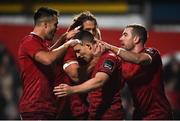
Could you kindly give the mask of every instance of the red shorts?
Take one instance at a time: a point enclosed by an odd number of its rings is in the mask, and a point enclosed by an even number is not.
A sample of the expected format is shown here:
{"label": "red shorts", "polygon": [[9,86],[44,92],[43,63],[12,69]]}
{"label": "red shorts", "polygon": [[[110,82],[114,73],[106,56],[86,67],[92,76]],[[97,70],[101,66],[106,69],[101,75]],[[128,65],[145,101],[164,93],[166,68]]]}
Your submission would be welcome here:
{"label": "red shorts", "polygon": [[21,120],[51,120],[56,119],[56,114],[54,114],[46,112],[25,112],[20,114],[21,118]]}
{"label": "red shorts", "polygon": [[167,112],[169,113],[161,112],[155,112],[155,111],[151,113],[147,114],[149,115],[144,114],[141,112],[136,112],[136,110],[135,110],[133,115],[133,119],[136,120],[173,120],[173,115],[171,111]]}

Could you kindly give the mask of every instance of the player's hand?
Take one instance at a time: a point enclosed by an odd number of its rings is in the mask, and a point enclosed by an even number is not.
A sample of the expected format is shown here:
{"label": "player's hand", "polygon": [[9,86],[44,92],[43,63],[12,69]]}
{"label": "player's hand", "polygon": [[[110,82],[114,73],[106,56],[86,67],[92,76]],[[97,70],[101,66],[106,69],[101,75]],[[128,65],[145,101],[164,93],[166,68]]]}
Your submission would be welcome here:
{"label": "player's hand", "polygon": [[73,29],[75,30],[79,30],[83,27],[81,26],[82,25],[78,26],[75,28]]}
{"label": "player's hand", "polygon": [[74,29],[68,32],[66,32],[66,39],[68,40],[74,37],[79,31],[78,29]]}
{"label": "player's hand", "polygon": [[98,38],[96,39],[101,40],[102,38],[101,37],[101,33],[99,28],[96,28],[95,34],[95,38]]}
{"label": "player's hand", "polygon": [[101,43],[97,41],[97,42],[94,47],[93,50],[94,57],[95,56],[100,56],[105,50],[106,52],[106,50],[105,46]]}
{"label": "player's hand", "polygon": [[72,47],[76,45],[77,44],[81,44],[82,42],[80,40],[76,39],[71,39],[65,43],[64,42],[64,46],[68,46],[66,47],[72,46]]}
{"label": "player's hand", "polygon": [[98,44],[101,44],[104,48],[105,50],[109,50],[111,47],[111,45],[101,40],[96,40]]}
{"label": "player's hand", "polygon": [[80,30],[81,26],[78,26],[72,30],[66,32],[66,39],[68,40],[74,37]]}
{"label": "player's hand", "polygon": [[58,97],[62,97],[67,96],[73,93],[72,92],[71,86],[70,86],[66,84],[61,84],[55,87],[54,88],[53,93],[54,91],[54,94]]}

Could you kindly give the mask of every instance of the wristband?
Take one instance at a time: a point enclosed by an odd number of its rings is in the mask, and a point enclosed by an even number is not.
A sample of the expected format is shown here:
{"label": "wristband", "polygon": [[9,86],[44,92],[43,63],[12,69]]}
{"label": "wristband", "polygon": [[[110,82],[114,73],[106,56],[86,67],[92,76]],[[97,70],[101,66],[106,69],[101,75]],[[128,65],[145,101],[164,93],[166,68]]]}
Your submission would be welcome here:
{"label": "wristband", "polygon": [[118,55],[121,53],[119,52],[125,50],[123,48],[119,48],[117,54]]}

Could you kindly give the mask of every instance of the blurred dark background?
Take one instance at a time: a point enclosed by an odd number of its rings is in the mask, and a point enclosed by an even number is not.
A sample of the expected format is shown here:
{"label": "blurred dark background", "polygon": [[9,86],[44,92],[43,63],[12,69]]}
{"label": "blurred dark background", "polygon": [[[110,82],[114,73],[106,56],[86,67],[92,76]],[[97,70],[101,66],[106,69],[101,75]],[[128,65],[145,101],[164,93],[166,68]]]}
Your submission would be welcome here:
{"label": "blurred dark background", "polygon": [[[180,119],[180,49],[180,43],[179,45],[180,37],[180,2],[175,2],[173,1],[169,2],[161,1],[157,2],[145,0],[38,0],[1,0],[0,3],[0,118],[5,120],[9,119],[11,120],[20,119],[18,112],[17,105],[18,107],[18,101],[22,91],[21,82],[19,75],[17,60],[17,52],[19,44],[19,41],[33,29],[33,21],[32,17],[34,11],[38,8],[42,6],[47,6],[59,10],[60,14],[59,21],[59,29],[56,34],[56,36],[59,36],[66,31],[67,27],[72,23],[73,16],[83,11],[88,10],[92,12],[96,16],[99,27],[102,33],[103,40],[113,45],[120,46],[119,42],[118,40],[121,34],[123,29],[127,24],[136,23],[144,25],[148,29],[149,33],[149,37],[147,45],[158,49],[162,56],[164,69],[164,73],[166,94],[170,102],[173,109],[175,119]],[[131,97],[126,85],[122,92],[123,100],[123,105],[125,106],[127,114],[126,119],[131,119],[132,111],[133,110]]]}

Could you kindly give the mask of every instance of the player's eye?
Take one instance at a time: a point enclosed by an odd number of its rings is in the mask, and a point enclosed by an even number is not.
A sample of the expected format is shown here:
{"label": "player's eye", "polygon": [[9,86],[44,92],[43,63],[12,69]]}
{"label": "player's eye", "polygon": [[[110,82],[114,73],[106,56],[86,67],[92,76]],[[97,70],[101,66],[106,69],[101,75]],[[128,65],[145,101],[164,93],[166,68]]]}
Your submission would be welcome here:
{"label": "player's eye", "polygon": [[76,53],[79,53],[81,51],[79,50],[75,50]]}

